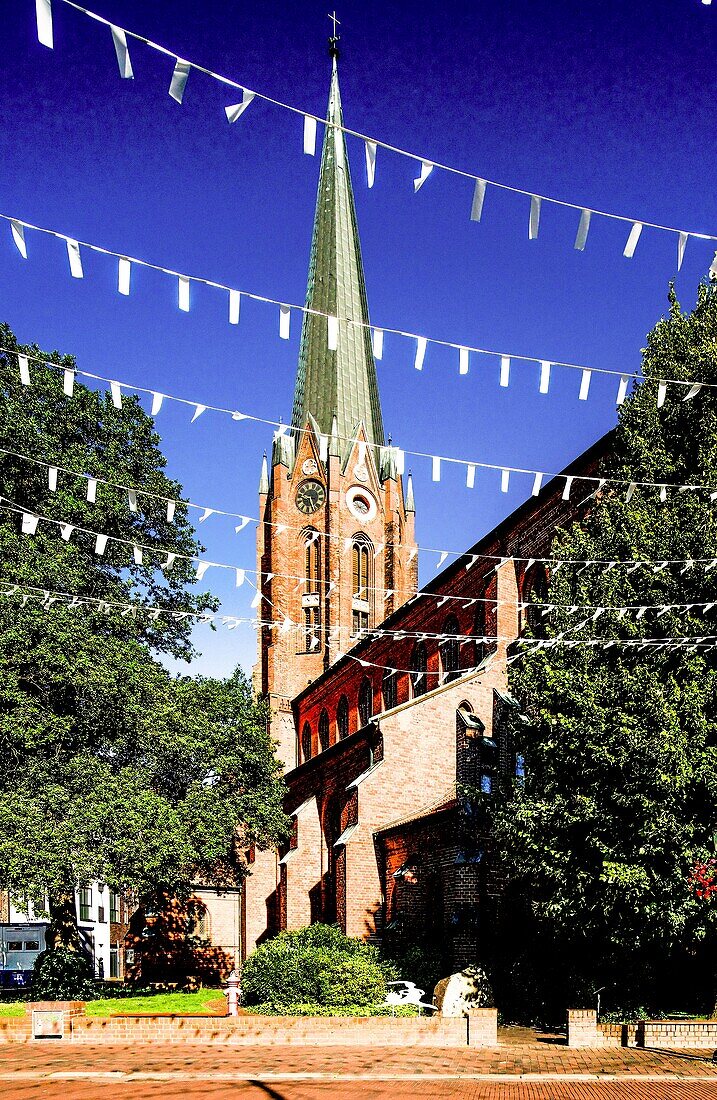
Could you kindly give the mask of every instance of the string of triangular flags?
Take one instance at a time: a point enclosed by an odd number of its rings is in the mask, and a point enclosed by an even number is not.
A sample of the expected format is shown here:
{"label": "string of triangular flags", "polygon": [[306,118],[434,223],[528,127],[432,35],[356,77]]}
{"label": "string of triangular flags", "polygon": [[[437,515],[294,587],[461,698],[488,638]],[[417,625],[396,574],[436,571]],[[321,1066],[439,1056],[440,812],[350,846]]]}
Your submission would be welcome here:
{"label": "string of triangular flags", "polygon": [[[500,486],[503,493],[509,492],[511,475],[528,476],[531,480],[531,496],[539,496],[546,478],[562,478],[564,483],[562,496],[565,501],[570,500],[573,486],[589,487],[589,496],[608,487],[620,487],[626,490],[626,501],[630,502],[637,490],[649,490],[658,492],[660,501],[664,503],[672,492],[707,492],[712,500],[717,499],[717,486],[689,483],[620,479],[545,471],[450,456],[442,456],[407,448],[393,447],[393,454],[399,474],[404,472],[406,455],[430,461],[432,482],[441,482],[443,465],[453,465],[465,468],[466,487],[474,490],[476,470],[500,472]],[[65,367],[29,353],[0,347],[1,351],[17,356],[20,380],[23,385],[30,386],[32,381],[29,371],[30,360],[40,363],[44,367],[64,372],[63,390],[66,396],[72,397],[75,376],[78,375],[108,384],[114,406],[121,410],[123,390],[152,395],[152,415],[157,415],[165,399],[183,404],[194,408],[192,423],[208,410],[230,416],[236,421],[248,420],[269,425],[277,429],[280,436],[290,431],[300,433],[309,429],[295,429],[281,422],[201,402],[178,398],[152,389],[114,380],[73,367]],[[658,381],[658,407],[663,406],[667,390],[667,381]],[[703,386],[712,384],[694,383],[683,401],[692,398]],[[323,453],[328,452],[329,438],[327,434],[320,440]],[[340,436],[341,441],[362,444],[360,439]]]}
{"label": "string of triangular flags", "polygon": [[[717,384],[693,379],[645,378],[638,372],[629,372],[495,350],[417,334],[398,328],[372,326],[360,320],[329,314],[309,306],[286,302],[250,291],[230,287],[215,280],[182,273],[170,268],[84,241],[79,241],[59,231],[41,227],[13,216],[0,213],[0,219],[9,224],[16,249],[23,259],[28,260],[26,231],[42,233],[64,242],[71,276],[78,279],[84,278],[82,249],[116,259],[118,264],[117,288],[120,295],[130,295],[133,267],[156,271],[176,280],[178,309],[190,312],[192,284],[203,285],[227,294],[229,324],[239,325],[242,298],[278,308],[278,334],[281,339],[290,340],[292,313],[321,317],[327,324],[327,346],[330,351],[338,351],[343,327],[370,328],[374,359],[383,360],[386,334],[415,342],[414,368],[423,371],[429,346],[448,348],[457,353],[458,372],[461,377],[469,374],[472,355],[494,359],[499,367],[498,380],[502,388],[509,388],[514,364],[532,364],[538,366],[538,391],[542,396],[549,393],[554,368],[580,371],[579,400],[588,401],[593,375],[619,378],[615,402],[618,406],[624,404],[632,381],[657,383],[657,406],[664,404],[668,385],[689,388],[684,400],[690,400],[704,387],[715,388]],[[717,280],[717,252],[710,273]]]}
{"label": "string of triangular flags", "polygon": [[[689,238],[712,241],[717,240],[714,234],[689,231],[588,207],[489,179],[398,147],[341,125],[335,129],[362,141],[365,152],[367,186],[372,189],[375,181],[377,152],[379,148],[408,159],[415,165],[418,173],[413,180],[414,194],[420,190],[436,169],[469,181],[472,187],[470,198],[470,221],[481,222],[487,189],[494,188],[529,199],[528,236],[532,241],[538,237],[542,206],[545,203],[573,210],[580,216],[573,248],[584,251],[593,218],[607,218],[630,226],[623,253],[628,258],[632,257],[645,227],[672,234],[677,238],[676,266],[680,270]],[[251,89],[206,67],[186,59],[146,37],[121,27],[71,0],[62,0],[66,5],[108,28],[114,47],[120,74],[123,79],[133,79],[134,73],[129,53],[128,38],[137,41],[169,58],[174,63],[168,93],[177,103],[182,104],[189,75],[193,70],[242,93],[240,101],[227,105],[224,110],[228,123],[236,123],[255,99],[290,112],[303,120],[302,150],[309,155],[315,155],[318,124],[326,124],[321,117]],[[37,33],[39,42],[50,49],[54,48],[54,32],[51,0],[36,0]]]}
{"label": "string of triangular flags", "polygon": [[[94,542],[94,553],[100,557],[105,555],[108,545],[115,544],[131,549],[135,565],[145,564],[145,555],[165,559],[157,564],[163,571],[170,571],[178,560],[194,562],[198,580],[203,579],[210,568],[234,571],[236,588],[246,582],[255,587],[246,574],[256,575],[257,583],[268,583],[276,578],[290,580],[302,586],[307,582],[305,577],[264,572],[251,568],[221,562],[209,561],[198,556],[169,551],[130,539],[126,539],[89,529],[68,521],[35,514],[15,504],[6,497],[0,497],[1,509],[21,517],[21,533],[34,536],[43,522],[60,529],[61,538],[68,543],[74,534],[87,535]],[[562,605],[545,601],[492,599],[487,597],[451,597],[433,592],[420,592],[409,598],[404,607],[421,597],[435,599],[438,609],[450,599],[460,600],[463,610],[477,604],[509,604],[521,611],[534,607],[546,615],[555,610],[561,610],[570,615],[591,611],[592,615],[582,623],[570,629],[579,629],[590,620],[595,621],[604,613],[617,613],[619,617],[634,613],[639,620],[648,612],[657,612],[657,619],[668,613],[678,614],[701,611],[704,615],[717,605],[717,600],[704,602],[621,605],[617,606],[580,604]],[[468,639],[475,636],[443,632],[432,635],[423,631],[416,631],[422,637],[434,636],[441,639],[456,638]],[[371,630],[374,635],[404,636],[410,632],[405,630],[387,631]],[[706,574],[717,568],[717,559],[705,561],[704,569]],[[271,600],[257,590],[254,606],[258,606],[262,598],[275,607]],[[336,587],[336,582],[325,582],[327,597]],[[697,566],[698,561],[690,561],[681,571]],[[369,590],[380,591],[386,595],[393,594],[392,590],[374,589]],[[658,565],[660,571],[669,564],[665,562]],[[517,559],[501,559],[503,564]],[[563,561],[562,564],[577,564]]]}

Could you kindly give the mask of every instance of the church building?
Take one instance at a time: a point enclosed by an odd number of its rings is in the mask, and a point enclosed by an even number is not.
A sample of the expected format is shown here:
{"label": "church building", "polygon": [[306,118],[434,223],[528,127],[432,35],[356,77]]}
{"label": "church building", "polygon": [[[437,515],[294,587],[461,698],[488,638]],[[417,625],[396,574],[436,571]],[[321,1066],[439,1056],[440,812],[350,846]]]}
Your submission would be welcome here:
{"label": "church building", "polygon": [[[410,475],[405,480],[401,453],[384,435],[355,207],[345,140],[334,42],[330,95],[321,162],[302,334],[290,429],[279,431],[261,469],[257,560],[262,582],[261,620],[268,624],[287,616],[282,626],[260,628],[254,688],[269,701],[271,731],[287,776],[286,812],[292,820],[291,840],[279,851],[251,851],[242,900],[242,954],[276,933],[318,921],[339,924],[349,935],[406,945],[420,938],[431,940],[452,964],[464,965],[488,951],[500,901],[500,885],[490,863],[490,840],[469,829],[460,785],[473,784],[489,794],[500,773],[521,768],[509,745],[507,659],[530,614],[531,594],[543,599],[549,582],[544,565],[555,529],[577,519],[577,505],[563,498],[564,476],[556,478],[418,592],[415,504]],[[603,439],[566,470],[576,481],[593,474],[607,446]]]}

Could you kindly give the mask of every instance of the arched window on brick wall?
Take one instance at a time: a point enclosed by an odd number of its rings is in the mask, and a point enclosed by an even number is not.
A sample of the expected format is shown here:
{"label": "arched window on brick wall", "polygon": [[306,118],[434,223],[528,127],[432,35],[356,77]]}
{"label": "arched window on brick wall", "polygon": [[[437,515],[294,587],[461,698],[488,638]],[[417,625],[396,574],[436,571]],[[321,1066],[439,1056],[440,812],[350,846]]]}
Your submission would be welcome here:
{"label": "arched window on brick wall", "polygon": [[427,650],[424,642],[420,641],[414,645],[411,657],[411,676],[412,692],[414,697],[419,697],[426,693],[427,689]]}
{"label": "arched window on brick wall", "polygon": [[443,682],[446,683],[460,677],[460,642],[456,636],[460,633],[460,626],[456,615],[449,615],[443,624],[442,633],[448,636],[440,645],[440,652]]}
{"label": "arched window on brick wall", "polygon": [[383,710],[389,710],[397,705],[397,674],[393,671],[388,669],[384,671],[382,679]]}
{"label": "arched window on brick wall", "polygon": [[368,629],[370,624],[370,614],[372,603],[372,561],[373,545],[363,533],[359,532],[354,536],[352,546],[352,633],[357,634]]}
{"label": "arched window on brick wall", "polygon": [[304,762],[310,759],[312,754],[312,734],[310,724],[306,722],[303,728],[301,740],[302,758]]}
{"label": "arched window on brick wall", "polygon": [[546,620],[542,613],[543,608],[539,605],[546,603],[548,598],[548,583],[546,570],[543,563],[536,563],[527,572],[523,581],[521,599],[526,606],[522,609],[520,626],[521,632],[527,628],[534,634],[538,636],[543,634]]}
{"label": "arched window on brick wall", "polygon": [[371,681],[368,677],[364,677],[359,690],[358,701],[359,729],[368,725],[373,715],[373,690]]}
{"label": "arched window on brick wall", "polygon": [[319,533],[315,528],[304,528],[301,536],[304,541],[304,592],[302,598],[302,606],[306,639],[305,644],[306,652],[318,649],[321,639],[321,581],[322,577],[321,540]]}
{"label": "arched window on brick wall", "polygon": [[329,717],[326,709],[322,709],[319,719],[318,730],[319,743],[321,751],[326,750],[329,746]]}
{"label": "arched window on brick wall", "polygon": [[341,740],[346,738],[349,734],[349,710],[348,701],[345,695],[342,695],[338,703],[336,719],[338,739]]}

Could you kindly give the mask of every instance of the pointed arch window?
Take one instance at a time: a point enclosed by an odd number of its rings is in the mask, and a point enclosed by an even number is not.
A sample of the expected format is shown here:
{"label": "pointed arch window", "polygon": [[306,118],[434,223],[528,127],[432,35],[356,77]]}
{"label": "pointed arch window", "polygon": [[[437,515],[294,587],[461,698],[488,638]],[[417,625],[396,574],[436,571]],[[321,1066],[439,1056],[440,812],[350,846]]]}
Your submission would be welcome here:
{"label": "pointed arch window", "polygon": [[303,763],[311,758],[312,752],[312,735],[310,723],[306,722],[303,728],[301,740],[302,758]]}
{"label": "pointed arch window", "polygon": [[387,669],[384,673],[382,679],[382,684],[383,710],[389,710],[393,708],[397,705],[397,677],[394,671]]}
{"label": "pointed arch window", "polygon": [[440,650],[443,679],[444,684],[460,677],[460,642],[457,636],[460,632],[460,626],[456,615],[449,615],[442,626],[442,633],[447,636],[441,643]]}
{"label": "pointed arch window", "polygon": [[322,709],[319,719],[318,729],[318,733],[320,750],[323,751],[329,747],[329,717],[326,709]]}
{"label": "pointed arch window", "polygon": [[302,607],[304,620],[305,652],[311,652],[319,649],[321,641],[321,619],[322,548],[320,535],[316,528],[304,528],[301,534],[304,541],[304,594],[302,598]]}
{"label": "pointed arch window", "polygon": [[354,538],[352,544],[352,632],[356,634],[368,629],[370,624],[370,618],[372,585],[371,568],[373,546],[364,534],[358,533]]}
{"label": "pointed arch window", "polygon": [[542,636],[546,622],[545,618],[542,614],[543,608],[539,605],[546,604],[548,597],[548,579],[544,563],[536,563],[528,572],[525,577],[523,583],[522,599],[524,606],[521,616],[521,631],[528,627],[536,636]]}
{"label": "pointed arch window", "polygon": [[373,715],[373,690],[371,680],[366,676],[362,682],[359,690],[358,703],[359,727],[362,728],[369,724]]}
{"label": "pointed arch window", "polygon": [[305,544],[305,592],[309,594],[320,593],[321,575],[321,540],[318,530],[310,528],[302,532]]}
{"label": "pointed arch window", "polygon": [[339,701],[337,709],[337,731],[339,740],[345,739],[349,733],[349,710],[347,697],[343,694]]}
{"label": "pointed arch window", "polygon": [[420,641],[414,645],[411,657],[411,680],[413,696],[418,697],[426,693],[427,689],[427,650],[424,642]]}

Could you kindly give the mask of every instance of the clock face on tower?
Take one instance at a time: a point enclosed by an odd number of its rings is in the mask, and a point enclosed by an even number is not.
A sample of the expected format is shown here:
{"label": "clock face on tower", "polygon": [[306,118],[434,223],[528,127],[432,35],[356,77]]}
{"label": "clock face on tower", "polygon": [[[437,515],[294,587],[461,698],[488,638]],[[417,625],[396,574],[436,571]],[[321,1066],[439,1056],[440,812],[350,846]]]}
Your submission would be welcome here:
{"label": "clock face on tower", "polygon": [[324,487],[318,480],[310,479],[303,482],[299,487],[296,496],[296,503],[299,510],[306,515],[314,513],[324,504],[326,496]]}

